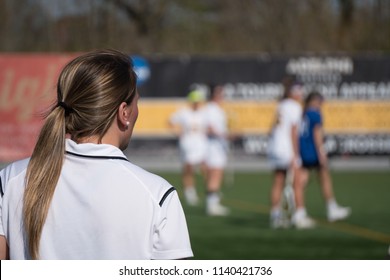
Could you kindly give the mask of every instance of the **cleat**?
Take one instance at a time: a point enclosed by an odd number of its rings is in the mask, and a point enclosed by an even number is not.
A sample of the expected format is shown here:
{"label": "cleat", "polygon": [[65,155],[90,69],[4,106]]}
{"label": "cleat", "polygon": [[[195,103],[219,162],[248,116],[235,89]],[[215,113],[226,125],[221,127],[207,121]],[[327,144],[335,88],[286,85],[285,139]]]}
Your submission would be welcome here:
{"label": "cleat", "polygon": [[206,211],[207,215],[212,216],[225,216],[229,215],[230,211],[227,207],[225,207],[219,204],[216,204],[208,206],[207,207]]}
{"label": "cleat", "polygon": [[297,219],[294,219],[293,222],[294,226],[298,229],[308,229],[313,228],[317,225],[316,224],[315,220],[307,216],[304,216]]}
{"label": "cleat", "polygon": [[278,219],[272,219],[270,225],[271,228],[274,229],[285,229],[290,227],[291,225],[291,223],[286,219],[280,218],[276,218]]}
{"label": "cleat", "polygon": [[190,190],[185,190],[184,193],[186,203],[190,206],[197,206],[199,203],[199,199],[195,190],[196,189],[188,189]]}
{"label": "cleat", "polygon": [[333,222],[338,220],[342,220],[348,217],[351,213],[351,209],[348,207],[335,206],[328,209],[327,217],[329,222]]}
{"label": "cleat", "polygon": [[291,227],[291,222],[290,220],[284,211],[281,211],[279,214],[273,215],[270,216],[270,227],[273,229],[285,229]]}

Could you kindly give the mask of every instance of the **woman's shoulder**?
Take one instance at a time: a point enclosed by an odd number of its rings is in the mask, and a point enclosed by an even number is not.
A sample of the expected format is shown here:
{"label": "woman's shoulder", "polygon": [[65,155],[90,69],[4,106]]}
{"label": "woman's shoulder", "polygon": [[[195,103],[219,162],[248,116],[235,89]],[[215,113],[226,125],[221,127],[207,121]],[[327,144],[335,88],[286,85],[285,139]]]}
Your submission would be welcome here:
{"label": "woman's shoulder", "polygon": [[29,162],[30,158],[26,158],[11,163],[1,170],[0,169],[1,180],[8,180],[13,177],[18,176],[18,175],[26,170]]}
{"label": "woman's shoulder", "polygon": [[292,112],[296,112],[300,114],[302,111],[301,105],[296,101],[289,98],[282,100],[278,105],[278,111],[283,113],[284,112],[288,113]]}
{"label": "woman's shoulder", "polygon": [[27,168],[29,162],[29,158],[19,160],[12,163],[8,165],[0,171],[0,182],[1,192],[2,196],[4,194],[8,184],[11,180],[20,176],[22,176],[19,181],[24,183],[25,172]]}
{"label": "woman's shoulder", "polygon": [[141,185],[142,185],[157,199],[163,197],[166,192],[174,190],[174,187],[165,179],[159,175],[146,170],[139,166],[130,162],[126,162],[126,167],[133,177],[135,177]]}

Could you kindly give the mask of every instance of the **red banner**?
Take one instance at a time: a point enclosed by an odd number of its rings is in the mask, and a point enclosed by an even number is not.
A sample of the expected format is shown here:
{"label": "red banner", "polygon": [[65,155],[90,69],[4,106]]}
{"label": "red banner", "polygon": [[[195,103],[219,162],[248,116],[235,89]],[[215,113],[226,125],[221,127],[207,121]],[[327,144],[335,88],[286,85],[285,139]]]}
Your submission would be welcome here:
{"label": "red banner", "polygon": [[40,114],[56,99],[56,82],[60,71],[66,62],[71,59],[71,55],[37,55],[7,54],[0,54],[0,162],[6,162],[16,160],[30,155],[35,144],[36,138],[42,124],[42,117]]}

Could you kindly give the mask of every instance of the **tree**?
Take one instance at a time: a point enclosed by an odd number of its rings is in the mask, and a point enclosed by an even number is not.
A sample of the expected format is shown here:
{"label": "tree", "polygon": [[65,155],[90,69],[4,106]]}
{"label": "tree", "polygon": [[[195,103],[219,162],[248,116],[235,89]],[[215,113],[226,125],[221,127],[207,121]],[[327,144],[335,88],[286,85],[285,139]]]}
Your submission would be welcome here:
{"label": "tree", "polygon": [[357,1],[353,0],[330,0],[326,1],[310,0],[196,0],[67,0],[0,0],[0,51],[79,51],[100,48],[114,48],[135,53],[187,53],[191,54],[208,53],[257,53],[261,52],[280,53],[353,51],[390,51],[390,0]]}

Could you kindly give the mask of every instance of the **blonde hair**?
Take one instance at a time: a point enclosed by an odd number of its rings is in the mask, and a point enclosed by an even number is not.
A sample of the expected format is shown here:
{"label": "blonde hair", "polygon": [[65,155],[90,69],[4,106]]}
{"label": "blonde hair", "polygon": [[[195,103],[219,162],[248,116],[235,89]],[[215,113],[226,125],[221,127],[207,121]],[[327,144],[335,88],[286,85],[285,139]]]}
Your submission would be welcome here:
{"label": "blonde hair", "polygon": [[130,104],[136,94],[136,77],[131,60],[127,55],[113,50],[103,50],[88,53],[75,58],[66,65],[60,74],[57,85],[57,103],[51,107],[40,133],[27,169],[23,206],[23,220],[30,257],[34,259],[39,259],[39,243],[52,198],[61,172],[65,151],[65,138],[68,133],[74,141],[84,137],[98,136],[100,142],[115,118],[119,105],[123,102]]}

